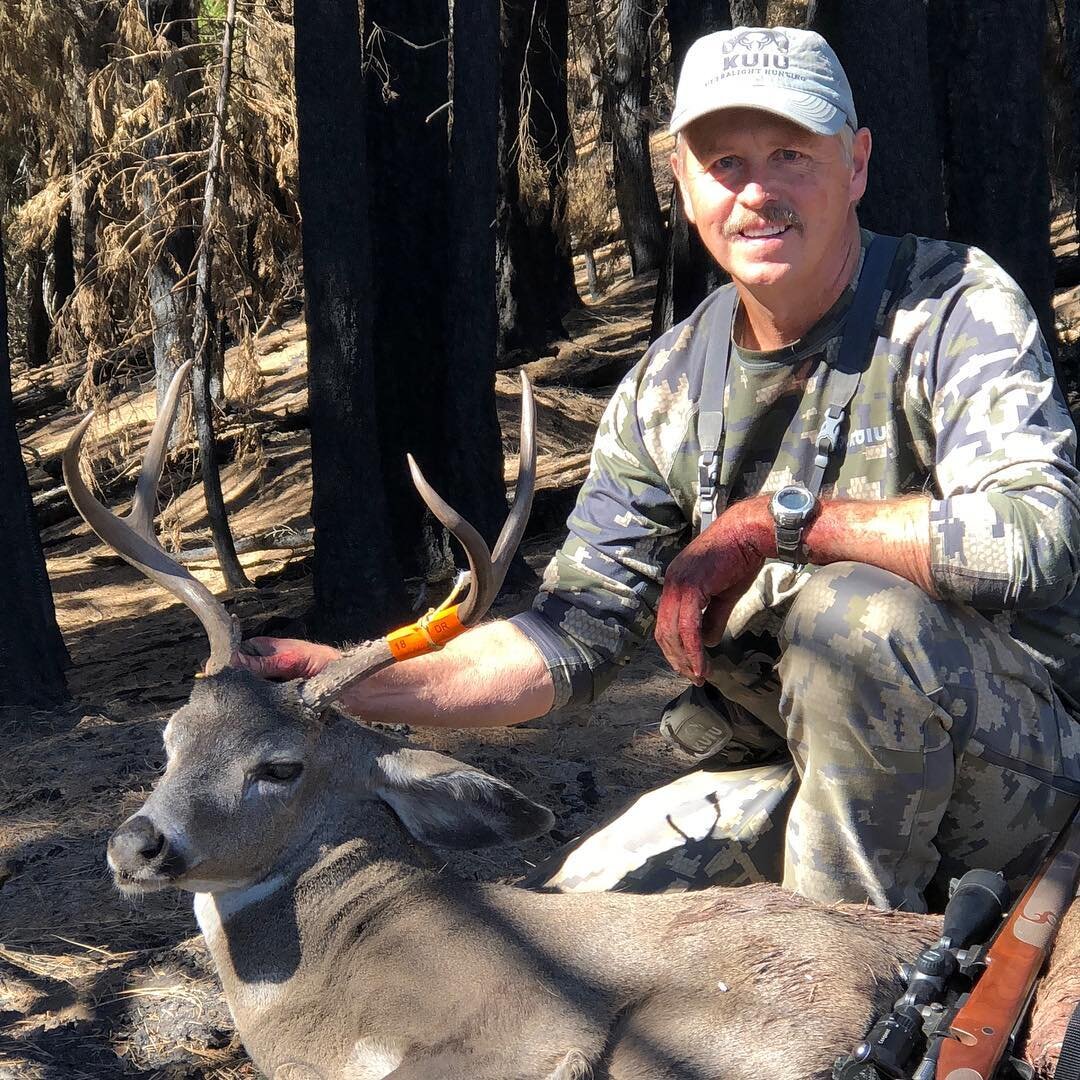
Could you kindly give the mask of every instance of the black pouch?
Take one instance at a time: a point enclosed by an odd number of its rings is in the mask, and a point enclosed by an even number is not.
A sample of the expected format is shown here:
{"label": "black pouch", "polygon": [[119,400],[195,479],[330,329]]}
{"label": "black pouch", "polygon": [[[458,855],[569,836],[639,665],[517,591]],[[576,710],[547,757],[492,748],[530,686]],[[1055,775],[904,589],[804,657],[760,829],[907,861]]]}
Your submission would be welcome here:
{"label": "black pouch", "polygon": [[723,750],[733,738],[734,730],[728,716],[724,700],[717,690],[707,683],[701,687],[692,685],[665,706],[660,723],[660,731],[669,741],[697,762],[713,757]]}

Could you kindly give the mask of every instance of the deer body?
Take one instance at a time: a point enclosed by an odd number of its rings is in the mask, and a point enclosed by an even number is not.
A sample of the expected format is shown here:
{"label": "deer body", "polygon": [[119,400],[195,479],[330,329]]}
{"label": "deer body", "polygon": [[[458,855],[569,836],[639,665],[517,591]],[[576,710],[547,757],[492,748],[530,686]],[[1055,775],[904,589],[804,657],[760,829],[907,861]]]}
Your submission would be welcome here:
{"label": "deer body", "polygon": [[937,937],[937,919],[821,907],[767,886],[674,895],[550,894],[464,882],[434,869],[424,845],[470,847],[534,836],[552,825],[551,813],[498,779],[439,754],[414,749],[341,716],[330,705],[353,682],[479,621],[497,592],[524,527],[535,477],[534,409],[524,377],[520,466],[513,508],[492,554],[478,535],[414,473],[414,481],[431,510],[467,548],[471,579],[466,599],[397,636],[357,646],[311,679],[275,685],[230,667],[240,631],[220,602],[157,544],[152,527],[153,496],[187,364],[176,375],[151,438],[130,514],[118,519],[95,500],[78,472],[79,443],[90,420],[82,421],[64,454],[64,473],[74,503],[101,538],[191,607],[205,627],[212,648],[207,673],[164,730],[168,766],[145,803],[110,839],[108,857],[117,885],[131,894],[176,887],[196,893],[196,912],[245,1046],[262,1072],[274,1080],[786,1080],[828,1076],[834,1058],[856,1042],[899,993],[898,962]]}
{"label": "deer body", "polygon": [[[551,894],[466,882],[431,868],[432,859],[385,801],[371,798],[372,760],[408,756],[425,764],[425,782],[467,768],[439,755],[411,750],[343,718],[326,727],[320,747],[338,778],[321,787],[304,815],[318,827],[263,879],[246,887],[196,894],[195,909],[246,1049],[268,1077],[412,1078],[490,1080],[720,1078],[825,1077],[834,1057],[859,1039],[871,1022],[901,991],[896,967],[935,937],[935,919],[820,907],[771,887],[651,896],[620,894]],[[218,715],[232,712],[220,698],[243,699],[246,675],[229,675],[214,707]],[[160,815],[152,796],[142,814]]]}

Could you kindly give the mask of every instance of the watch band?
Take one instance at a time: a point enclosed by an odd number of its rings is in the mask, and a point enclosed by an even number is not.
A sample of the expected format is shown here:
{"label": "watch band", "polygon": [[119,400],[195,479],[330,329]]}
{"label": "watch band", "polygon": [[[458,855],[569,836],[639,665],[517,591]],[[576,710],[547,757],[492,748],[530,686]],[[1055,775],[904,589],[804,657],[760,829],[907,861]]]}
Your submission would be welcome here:
{"label": "watch band", "polygon": [[804,526],[789,528],[776,524],[775,529],[778,557],[801,566],[804,554],[802,542],[804,530]]}

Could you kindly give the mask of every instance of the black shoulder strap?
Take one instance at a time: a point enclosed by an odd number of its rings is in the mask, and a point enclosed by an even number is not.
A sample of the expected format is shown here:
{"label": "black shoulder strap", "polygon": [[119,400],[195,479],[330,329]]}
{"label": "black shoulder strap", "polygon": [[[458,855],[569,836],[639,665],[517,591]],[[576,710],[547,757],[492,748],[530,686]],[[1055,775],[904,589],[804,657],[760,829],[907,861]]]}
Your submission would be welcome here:
{"label": "black shoulder strap", "polygon": [[882,297],[901,241],[900,237],[875,235],[866,253],[855,295],[844,325],[836,366],[829,376],[829,403],[816,439],[816,454],[807,486],[815,496],[819,495],[828,461],[839,440],[848,408],[858,388],[862,375],[872,358],[872,350],[877,338]]}
{"label": "black shoulder strap", "polygon": [[[820,491],[828,461],[838,442],[847,410],[871,357],[871,349],[876,339],[882,297],[901,241],[899,237],[875,235],[867,249],[855,296],[845,322],[836,366],[829,378],[830,400],[816,440],[816,456],[807,486],[817,495]],[[704,531],[715,518],[718,508],[717,488],[723,437],[723,404],[732,347],[732,331],[739,298],[733,284],[720,289],[707,318],[707,350],[699,403],[698,433],[701,450],[698,465],[700,530]]]}
{"label": "black shoulder strap", "polygon": [[729,283],[719,290],[707,318],[707,325],[703,328],[706,334],[706,353],[699,401],[698,434],[701,451],[698,463],[700,530],[704,530],[715,518],[717,510],[717,484],[722,443],[724,394],[731,355],[734,319],[738,304],[738,295],[734,285]]}

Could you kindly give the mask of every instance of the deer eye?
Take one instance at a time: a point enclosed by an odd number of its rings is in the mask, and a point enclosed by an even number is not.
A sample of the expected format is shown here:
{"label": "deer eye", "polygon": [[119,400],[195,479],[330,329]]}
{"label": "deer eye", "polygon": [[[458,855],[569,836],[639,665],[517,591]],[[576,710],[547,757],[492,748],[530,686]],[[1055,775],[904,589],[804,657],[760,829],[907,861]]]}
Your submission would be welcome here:
{"label": "deer eye", "polygon": [[257,780],[275,783],[287,783],[298,777],[303,769],[303,764],[296,762],[267,762],[258,767],[253,778]]}

